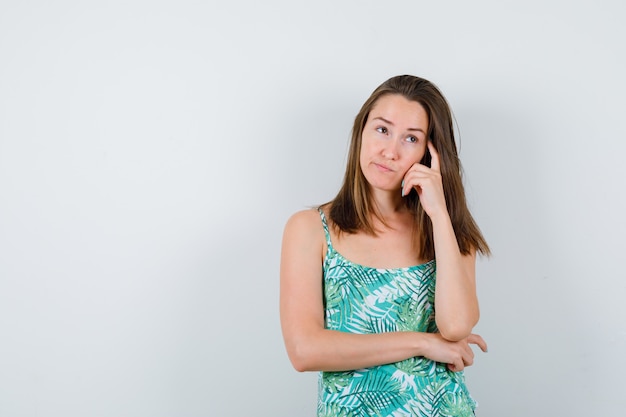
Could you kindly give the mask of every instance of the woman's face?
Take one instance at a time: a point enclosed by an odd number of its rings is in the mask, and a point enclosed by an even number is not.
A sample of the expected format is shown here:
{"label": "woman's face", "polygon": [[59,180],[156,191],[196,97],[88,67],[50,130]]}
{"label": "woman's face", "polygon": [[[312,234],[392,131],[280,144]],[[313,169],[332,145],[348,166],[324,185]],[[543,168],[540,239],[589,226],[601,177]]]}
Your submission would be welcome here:
{"label": "woman's face", "polygon": [[426,151],[427,145],[426,133],[428,129],[428,116],[422,105],[415,101],[411,101],[398,94],[393,94],[380,97],[372,108],[370,112],[362,133],[362,140],[360,158],[361,169],[370,186],[376,189],[400,192],[401,183],[405,174],[412,165],[421,161]]}

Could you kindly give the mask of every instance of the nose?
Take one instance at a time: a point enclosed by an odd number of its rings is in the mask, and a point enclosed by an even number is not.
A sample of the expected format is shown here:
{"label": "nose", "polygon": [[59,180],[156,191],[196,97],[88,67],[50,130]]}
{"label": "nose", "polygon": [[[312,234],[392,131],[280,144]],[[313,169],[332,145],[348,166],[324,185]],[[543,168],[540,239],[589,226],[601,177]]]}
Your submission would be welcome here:
{"label": "nose", "polygon": [[382,156],[387,159],[391,160],[395,160],[398,156],[398,148],[397,150],[398,145],[397,141],[393,139],[386,142],[382,149]]}

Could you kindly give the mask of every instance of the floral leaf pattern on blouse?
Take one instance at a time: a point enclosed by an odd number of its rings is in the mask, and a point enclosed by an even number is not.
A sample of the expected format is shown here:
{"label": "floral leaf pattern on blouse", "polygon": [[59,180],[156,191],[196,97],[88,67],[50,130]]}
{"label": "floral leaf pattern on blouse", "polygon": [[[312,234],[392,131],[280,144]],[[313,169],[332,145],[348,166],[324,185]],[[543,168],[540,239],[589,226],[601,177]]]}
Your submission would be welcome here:
{"label": "floral leaf pattern on blouse", "polygon": [[[385,269],[373,268],[353,263],[334,250],[324,212],[319,211],[326,236],[327,250],[324,262],[323,286],[325,305],[325,326],[329,329],[360,334],[378,333],[398,331],[437,332],[434,316],[434,306],[436,267],[434,260],[423,264],[405,268]],[[414,357],[399,362],[360,370],[337,372],[321,372],[319,376],[318,403],[318,417],[413,416],[426,417],[442,416],[471,417],[476,404],[467,390],[463,372],[450,372],[446,365],[421,357]]]}

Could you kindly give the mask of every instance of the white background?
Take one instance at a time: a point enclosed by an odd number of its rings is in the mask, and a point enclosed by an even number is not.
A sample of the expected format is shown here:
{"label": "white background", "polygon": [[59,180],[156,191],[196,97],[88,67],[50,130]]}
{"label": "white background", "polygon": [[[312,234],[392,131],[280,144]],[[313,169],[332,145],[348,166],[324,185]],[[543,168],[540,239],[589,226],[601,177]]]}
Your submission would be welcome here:
{"label": "white background", "polygon": [[482,319],[477,329],[490,344],[489,354],[480,354],[466,375],[481,417],[621,415],[626,407],[623,376],[626,346],[626,275],[624,271],[626,112],[625,7],[623,1],[327,1],[305,2],[281,1],[13,1],[0,3],[0,416],[313,416],[315,409],[317,374],[297,374],[288,363],[280,331],[278,312],[279,256],[283,224],[293,212],[332,199],[342,179],[350,127],[359,107],[375,87],[393,75],[408,73],[428,78],[440,87],[452,105],[461,133],[460,145],[470,206],[495,254],[478,265]]}

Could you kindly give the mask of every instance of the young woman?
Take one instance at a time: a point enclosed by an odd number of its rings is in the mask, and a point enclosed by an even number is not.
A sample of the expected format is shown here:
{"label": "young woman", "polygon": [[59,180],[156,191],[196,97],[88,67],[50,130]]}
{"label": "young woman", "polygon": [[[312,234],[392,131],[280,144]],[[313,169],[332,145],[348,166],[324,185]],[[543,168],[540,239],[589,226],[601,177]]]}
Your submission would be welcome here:
{"label": "young woman", "polygon": [[404,75],[391,78],[376,89],[365,103],[355,119],[343,186],[336,197],[316,210],[305,210],[294,214],[285,225],[281,258],[280,315],[286,350],[293,365],[297,371],[320,371],[317,416],[472,416],[475,404],[466,387],[462,370],[473,363],[472,343],[486,351],[485,340],[471,331],[480,318],[475,282],[476,253],[489,254],[488,246],[467,208],[449,106],[440,91],[429,81],[414,76]]}

